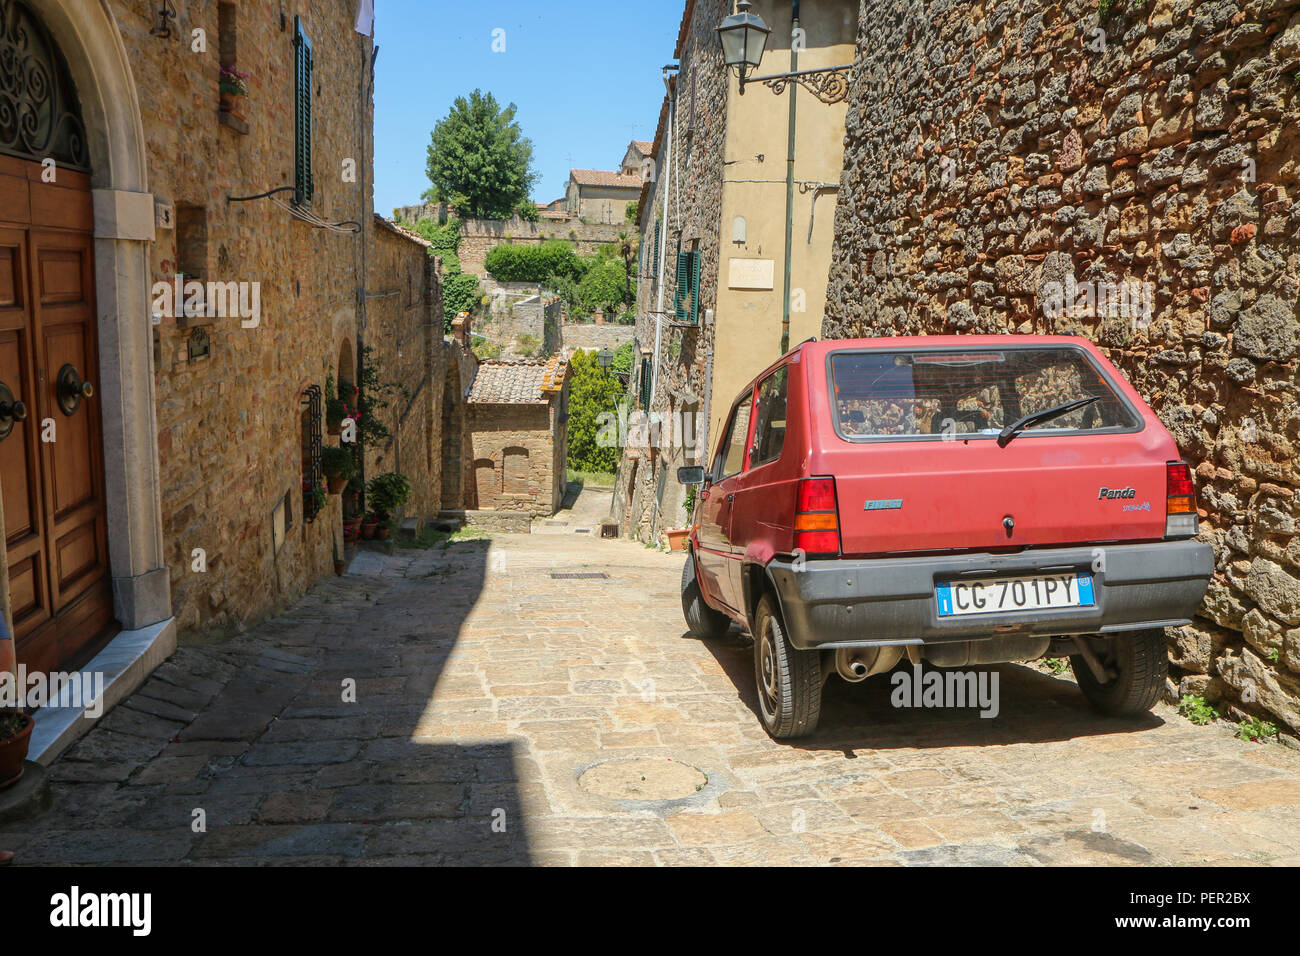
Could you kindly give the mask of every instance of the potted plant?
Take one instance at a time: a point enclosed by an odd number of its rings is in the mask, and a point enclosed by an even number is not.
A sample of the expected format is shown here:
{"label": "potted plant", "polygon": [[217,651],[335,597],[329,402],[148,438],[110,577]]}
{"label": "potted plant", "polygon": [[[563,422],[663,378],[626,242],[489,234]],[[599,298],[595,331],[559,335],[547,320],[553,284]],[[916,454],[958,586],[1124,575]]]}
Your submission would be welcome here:
{"label": "potted plant", "polygon": [[686,548],[686,543],[689,533],[689,528],[682,528],[680,529],[666,529],[665,534],[668,540],[669,547],[670,551],[684,551]]}
{"label": "potted plant", "polygon": [[220,72],[220,107],[222,112],[231,114],[241,120],[247,119],[237,110],[239,98],[247,96],[248,92],[247,81],[251,75],[240,71],[233,66],[222,66]]}
{"label": "potted plant", "polygon": [[373,514],[369,514],[365,518],[361,525],[361,537],[365,540],[371,540],[375,538],[380,522],[378,517]]}
{"label": "potted plant", "polygon": [[31,733],[34,725],[31,717],[17,710],[0,710],[0,790],[18,782],[24,771],[24,762],[27,756]]}
{"label": "potted plant", "polygon": [[322,449],[321,460],[321,467],[328,484],[328,493],[332,495],[341,494],[348,485],[355,471],[355,461],[351,452],[344,448],[330,446]]}
{"label": "potted plant", "polygon": [[403,474],[391,472],[379,475],[372,479],[367,486],[367,500],[380,525],[377,529],[381,540],[387,537],[391,527],[391,522],[396,513],[409,499],[411,491],[409,479]]}

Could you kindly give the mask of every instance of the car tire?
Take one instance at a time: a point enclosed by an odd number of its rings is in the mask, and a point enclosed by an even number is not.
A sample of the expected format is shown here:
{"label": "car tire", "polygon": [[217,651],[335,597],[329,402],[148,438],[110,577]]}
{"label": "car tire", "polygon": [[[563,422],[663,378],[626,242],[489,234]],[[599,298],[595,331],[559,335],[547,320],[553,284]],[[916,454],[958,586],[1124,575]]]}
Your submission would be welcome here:
{"label": "car tire", "polygon": [[1149,711],[1162,696],[1168,673],[1168,651],[1163,629],[1147,629],[1119,635],[1108,641],[1107,653],[1097,655],[1104,666],[1117,672],[1116,676],[1107,683],[1099,683],[1081,654],[1069,658],[1075,678],[1085,697],[1094,709],[1109,716],[1136,716]]}
{"label": "car tire", "polygon": [[774,739],[783,740],[806,736],[815,732],[819,719],[822,694],[822,683],[820,654],[815,651],[800,651],[790,644],[775,596],[769,592],[760,600],[755,614],[754,659],[760,712],[765,728]]}
{"label": "car tire", "polygon": [[691,634],[697,638],[704,640],[718,639],[725,635],[730,625],[730,620],[727,615],[710,607],[704,600],[697,581],[693,554],[689,554],[682,571],[681,588],[681,599],[684,616]]}

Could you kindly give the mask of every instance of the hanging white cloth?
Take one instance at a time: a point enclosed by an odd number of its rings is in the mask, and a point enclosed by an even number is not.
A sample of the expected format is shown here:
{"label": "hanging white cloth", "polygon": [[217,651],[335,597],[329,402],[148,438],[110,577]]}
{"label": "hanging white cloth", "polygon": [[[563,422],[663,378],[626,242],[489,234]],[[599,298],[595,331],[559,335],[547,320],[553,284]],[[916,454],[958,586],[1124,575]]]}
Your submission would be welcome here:
{"label": "hanging white cloth", "polygon": [[375,16],[374,9],[374,0],[359,0],[359,7],[355,27],[356,32],[366,36],[372,36]]}

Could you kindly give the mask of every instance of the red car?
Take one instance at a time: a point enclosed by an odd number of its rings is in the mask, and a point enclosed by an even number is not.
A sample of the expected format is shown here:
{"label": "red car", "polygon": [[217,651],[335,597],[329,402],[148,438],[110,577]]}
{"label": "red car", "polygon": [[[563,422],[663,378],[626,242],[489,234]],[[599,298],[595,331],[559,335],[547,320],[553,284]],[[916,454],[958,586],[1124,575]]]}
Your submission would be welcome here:
{"label": "red car", "polygon": [[1212,548],[1193,539],[1198,530],[1193,476],[1170,435],[1139,395],[1094,345],[1078,337],[1010,335],[860,339],[805,343],[777,361],[738,396],[728,414],[711,466],[680,468],[679,481],[702,485],[682,581],[682,605],[691,632],[702,639],[720,636],[734,620],[752,633],[762,721],[776,739],[807,735],[817,727],[823,683],[832,673],[854,683],[902,662],[960,668],[1067,655],[1082,691],[1095,708],[1113,716],[1145,712],[1159,699],[1168,669],[1164,628],[1191,622],[1213,570]]}

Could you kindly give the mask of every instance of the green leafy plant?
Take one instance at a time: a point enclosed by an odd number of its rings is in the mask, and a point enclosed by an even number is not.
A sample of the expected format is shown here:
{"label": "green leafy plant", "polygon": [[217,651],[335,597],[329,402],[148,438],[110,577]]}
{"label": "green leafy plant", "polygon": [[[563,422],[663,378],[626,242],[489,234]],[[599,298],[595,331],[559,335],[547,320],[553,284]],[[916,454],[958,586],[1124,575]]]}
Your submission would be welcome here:
{"label": "green leafy plant", "polygon": [[391,432],[381,420],[378,413],[390,407],[391,399],[403,390],[398,386],[381,380],[374,357],[374,347],[367,345],[361,349],[360,380],[357,386],[357,404],[350,415],[356,422],[358,443],[364,448],[376,446],[391,439]]}
{"label": "green leafy plant", "polygon": [[411,489],[409,479],[401,473],[389,472],[377,476],[370,480],[367,487],[367,501],[372,512],[381,522],[390,520],[401,507],[409,500]]}
{"label": "green leafy plant", "polygon": [[322,449],[321,456],[321,464],[322,472],[327,478],[342,479],[351,479],[356,470],[355,458],[352,452],[344,448],[332,446],[327,446]]}
{"label": "green leafy plant", "polygon": [[517,351],[522,355],[526,357],[534,357],[541,349],[542,342],[535,336],[527,333],[518,336],[516,340]]}
{"label": "green leafy plant", "polygon": [[24,728],[26,721],[22,714],[14,710],[7,710],[0,713],[0,740],[6,739],[16,734]]}
{"label": "green leafy plant", "polygon": [[1179,713],[1196,725],[1208,725],[1217,719],[1219,715],[1215,708],[1202,697],[1197,695],[1187,695],[1180,699],[1178,707]]}
{"label": "green leafy plant", "polygon": [[696,503],[696,485],[690,485],[687,488],[683,506],[689,522],[693,515]]}
{"label": "green leafy plant", "polygon": [[1268,660],[1274,664],[1278,663],[1280,655],[1280,648],[1271,648],[1267,655]]}
{"label": "green leafy plant", "polygon": [[1269,738],[1279,736],[1279,729],[1273,722],[1253,717],[1239,723],[1237,731],[1238,738],[1247,741],[1257,742]]}
{"label": "green leafy plant", "polygon": [[556,277],[567,277],[580,280],[586,270],[586,264],[575,252],[568,242],[561,240],[549,240],[536,244],[522,244],[502,243],[491,249],[485,259],[485,271],[499,282],[531,282],[546,283]]}
{"label": "green leafy plant", "polygon": [[530,200],[526,200],[518,205],[515,210],[516,214],[521,220],[529,222],[537,222],[540,218],[540,212],[536,203]]}
{"label": "green leafy plant", "polygon": [[232,66],[223,66],[220,70],[219,90],[223,94],[234,96],[246,96],[248,92],[247,80],[251,78],[251,74],[242,72]]}
{"label": "green leafy plant", "polygon": [[616,373],[630,374],[633,366],[635,351],[634,342],[629,340],[614,350],[611,370]]}
{"label": "green leafy plant", "polygon": [[507,219],[520,204],[526,201],[537,176],[532,170],[533,144],[523,134],[515,118],[517,110],[514,103],[502,108],[491,94],[476,89],[466,97],[457,97],[447,115],[434,126],[427,154],[426,172],[432,185],[431,192],[436,201],[445,201],[461,214],[476,218]]}
{"label": "green leafy plant", "polygon": [[471,312],[481,304],[481,297],[478,277],[468,273],[456,273],[445,277],[443,288],[444,316],[444,333],[450,333],[452,320],[462,312]]}
{"label": "green leafy plant", "polygon": [[1054,677],[1062,674],[1069,669],[1069,661],[1065,658],[1044,658],[1039,662],[1047,668]]}
{"label": "green leafy plant", "polygon": [[599,439],[602,433],[602,415],[617,415],[617,402],[624,388],[621,382],[601,368],[594,353],[579,351],[572,356],[569,378],[568,467],[577,471],[598,472],[614,472],[617,466],[619,449],[615,447],[603,447]]}

